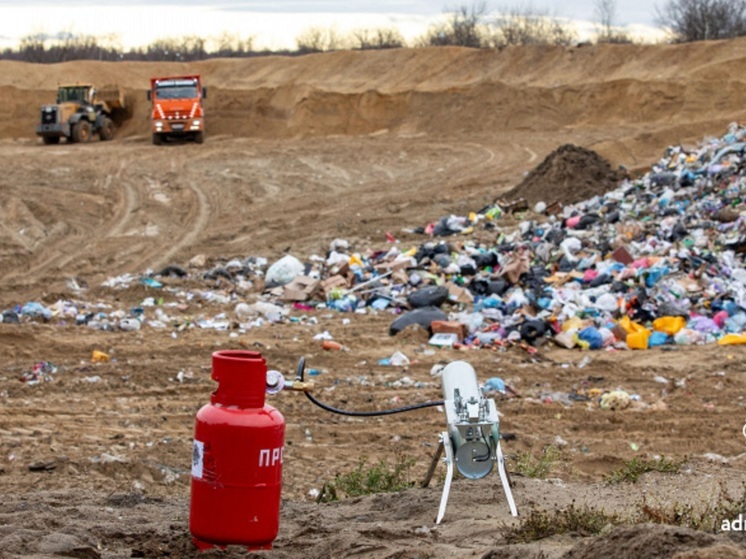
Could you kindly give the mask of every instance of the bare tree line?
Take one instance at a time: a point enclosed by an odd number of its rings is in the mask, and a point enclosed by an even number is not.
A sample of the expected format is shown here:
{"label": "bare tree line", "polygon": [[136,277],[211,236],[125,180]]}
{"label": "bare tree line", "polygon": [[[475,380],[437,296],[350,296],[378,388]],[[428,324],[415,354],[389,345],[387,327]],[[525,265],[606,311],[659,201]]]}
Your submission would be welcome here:
{"label": "bare tree line", "polygon": [[[654,6],[656,25],[666,31],[669,42],[678,43],[735,38],[746,35],[746,0],[667,0],[662,3]],[[599,29],[598,38],[599,42],[623,42],[628,38],[615,27],[616,0],[593,0]]]}
{"label": "bare tree line", "polygon": [[117,37],[107,36],[78,35],[66,32],[52,36],[40,33],[27,36],[22,39],[17,49],[6,49],[0,53],[0,58],[39,63],[55,63],[73,60],[90,59],[112,61],[128,60],[133,61],[192,61],[218,57],[222,58],[250,56],[260,54],[253,49],[253,38],[244,39],[230,34],[224,34],[212,40],[212,49],[208,50],[208,40],[195,36],[160,39],[146,46],[125,51],[118,42]]}
{"label": "bare tree line", "polygon": [[673,42],[685,42],[733,38],[746,35],[746,0],[668,0],[664,5],[656,9],[656,21],[660,25],[665,23],[671,31]]}
{"label": "bare tree line", "polygon": [[[216,38],[209,39],[193,36],[160,39],[146,46],[127,50],[123,49],[115,36],[94,36],[62,32],[53,36],[42,33],[28,35],[22,39],[17,49],[6,49],[0,52],[0,58],[39,63],[52,63],[82,59],[146,61],[193,61],[214,58],[258,56],[272,54],[296,55],[337,50],[361,50],[435,46],[457,46],[475,48],[499,48],[511,45],[545,44],[550,45],[570,45],[578,40],[572,25],[565,20],[531,8],[510,8],[496,14],[489,12],[485,2],[477,1],[469,6],[463,6],[445,13],[444,22],[431,28],[411,45],[407,45],[400,32],[393,29],[362,29],[343,36],[332,29],[310,28],[297,37],[295,50],[271,51],[254,49],[254,37],[245,38],[226,33]],[[667,31],[670,43],[731,38],[746,35],[746,0],[667,0],[655,9],[656,24]],[[616,25],[616,0],[594,0],[597,27],[596,42],[619,43],[633,42],[631,38]]]}

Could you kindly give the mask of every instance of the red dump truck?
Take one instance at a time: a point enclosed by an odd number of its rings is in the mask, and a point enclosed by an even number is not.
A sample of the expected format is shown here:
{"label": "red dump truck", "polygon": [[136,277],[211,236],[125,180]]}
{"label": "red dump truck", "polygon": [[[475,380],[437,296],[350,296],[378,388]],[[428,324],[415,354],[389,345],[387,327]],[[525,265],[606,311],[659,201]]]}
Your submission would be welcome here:
{"label": "red dump truck", "polygon": [[152,102],[151,120],[152,126],[152,144],[159,145],[171,139],[190,139],[200,144],[204,142],[205,129],[203,100],[207,95],[207,89],[202,86],[200,75],[180,76],[151,78],[151,84],[147,99]]}

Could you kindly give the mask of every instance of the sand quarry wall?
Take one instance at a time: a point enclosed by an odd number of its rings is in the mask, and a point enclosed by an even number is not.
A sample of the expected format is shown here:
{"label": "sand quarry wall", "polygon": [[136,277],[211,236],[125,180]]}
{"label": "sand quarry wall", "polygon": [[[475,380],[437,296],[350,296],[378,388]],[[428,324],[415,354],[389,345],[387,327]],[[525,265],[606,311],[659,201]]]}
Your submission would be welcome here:
{"label": "sand quarry wall", "polygon": [[499,50],[455,48],[400,49],[377,51],[347,51],[291,57],[273,56],[244,59],[217,59],[193,63],[122,62],[79,61],[48,65],[0,61],[0,138],[32,138],[40,105],[54,100],[54,91],[60,82],[90,81],[100,85],[116,82],[126,90],[131,115],[118,132],[119,137],[149,136],[147,88],[151,76],[200,72],[210,92],[206,103],[209,134],[272,138],[370,134],[384,130],[405,134],[476,134],[536,129],[561,131],[564,127],[648,126],[651,145],[665,145],[672,132],[688,138],[700,138],[703,124],[712,129],[746,117],[746,39],[674,45],[594,45],[567,47],[511,47]]}

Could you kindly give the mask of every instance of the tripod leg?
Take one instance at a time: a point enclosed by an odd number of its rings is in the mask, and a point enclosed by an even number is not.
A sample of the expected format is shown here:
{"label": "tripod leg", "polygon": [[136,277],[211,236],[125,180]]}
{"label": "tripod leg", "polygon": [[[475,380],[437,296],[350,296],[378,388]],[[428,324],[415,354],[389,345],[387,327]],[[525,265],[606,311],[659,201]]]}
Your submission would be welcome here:
{"label": "tripod leg", "polygon": [[516,507],[505,468],[503,455],[501,449],[499,441],[497,441],[496,450],[498,462],[498,467],[499,473],[508,504],[510,509],[511,515],[515,517],[519,515]]}
{"label": "tripod leg", "polygon": [[422,488],[426,488],[429,484],[439,461],[444,449],[444,445],[442,440],[439,441],[438,447],[427,473],[421,485]]}
{"label": "tripod leg", "polygon": [[440,523],[444,515],[448,499],[451,484],[453,476],[453,465],[454,459],[452,446],[449,434],[446,432],[442,432],[442,443],[445,450],[446,458],[447,472],[442,495],[439,509],[436,524]]}

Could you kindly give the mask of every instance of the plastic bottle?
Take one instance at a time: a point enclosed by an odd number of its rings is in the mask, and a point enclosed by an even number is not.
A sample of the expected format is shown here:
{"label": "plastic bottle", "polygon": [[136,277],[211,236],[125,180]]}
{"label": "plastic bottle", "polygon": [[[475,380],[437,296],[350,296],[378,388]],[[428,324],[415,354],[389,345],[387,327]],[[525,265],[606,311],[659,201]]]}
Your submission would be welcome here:
{"label": "plastic bottle", "polygon": [[376,297],[369,305],[370,307],[377,310],[384,310],[389,306],[390,302],[388,299],[381,297]]}
{"label": "plastic bottle", "polygon": [[329,351],[337,351],[342,349],[343,345],[337,341],[331,340],[322,340],[322,349]]}
{"label": "plastic bottle", "polygon": [[406,355],[399,351],[396,351],[390,358],[390,364],[394,366],[405,366],[410,364],[410,360]]}
{"label": "plastic bottle", "polygon": [[140,330],[141,326],[140,321],[135,318],[123,318],[119,324],[119,328],[124,331],[135,331]]}

